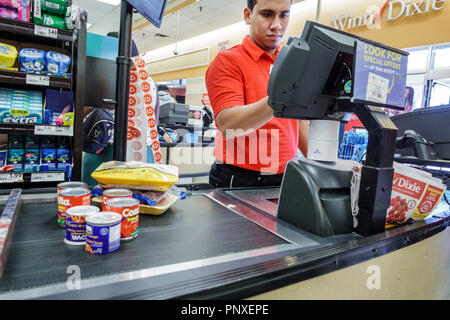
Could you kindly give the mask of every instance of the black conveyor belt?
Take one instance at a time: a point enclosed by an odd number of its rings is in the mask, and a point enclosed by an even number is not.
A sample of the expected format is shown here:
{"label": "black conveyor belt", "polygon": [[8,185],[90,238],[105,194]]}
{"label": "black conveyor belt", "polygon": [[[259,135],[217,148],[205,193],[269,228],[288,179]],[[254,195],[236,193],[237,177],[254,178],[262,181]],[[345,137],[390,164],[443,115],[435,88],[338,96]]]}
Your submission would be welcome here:
{"label": "black conveyor belt", "polygon": [[0,284],[0,293],[15,290],[27,289],[57,283],[64,283],[68,278],[67,268],[72,265],[80,266],[82,279],[84,279],[190,261],[288,243],[275,235],[220,205],[203,195],[200,195],[177,201],[167,212],[160,216],[140,215],[140,224],[139,237],[129,242],[122,242],[119,250],[111,254],[94,256],[85,252],[84,247],[70,246],[64,243],[65,230],[56,225],[56,201],[40,203],[23,203],[17,219],[4,276]]}

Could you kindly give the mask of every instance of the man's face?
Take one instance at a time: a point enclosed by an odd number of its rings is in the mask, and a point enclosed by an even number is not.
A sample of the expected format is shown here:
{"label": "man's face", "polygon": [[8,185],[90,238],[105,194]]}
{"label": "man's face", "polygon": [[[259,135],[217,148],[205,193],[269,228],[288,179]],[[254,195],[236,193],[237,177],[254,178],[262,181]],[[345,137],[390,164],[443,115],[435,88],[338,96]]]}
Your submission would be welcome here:
{"label": "man's face", "polygon": [[281,41],[288,25],[291,4],[291,0],[257,0],[252,12],[249,8],[245,8],[244,13],[245,22],[250,26],[250,39],[265,51],[272,55],[275,53],[276,49]]}

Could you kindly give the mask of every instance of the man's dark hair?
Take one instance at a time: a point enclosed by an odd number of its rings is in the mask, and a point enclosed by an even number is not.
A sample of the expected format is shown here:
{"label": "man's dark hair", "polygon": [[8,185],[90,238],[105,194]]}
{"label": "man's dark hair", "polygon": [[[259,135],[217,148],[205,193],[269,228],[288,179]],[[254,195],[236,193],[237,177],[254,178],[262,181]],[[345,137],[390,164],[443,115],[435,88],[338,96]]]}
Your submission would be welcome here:
{"label": "man's dark hair", "polygon": [[[247,8],[249,8],[252,12],[255,5],[257,2],[257,0],[247,0]],[[292,4],[292,0],[291,0],[291,2]]]}
{"label": "man's dark hair", "polygon": [[257,1],[258,0],[247,0],[247,6],[252,12],[253,10],[253,9]]}
{"label": "man's dark hair", "polygon": [[167,91],[165,90],[169,91],[169,87],[167,85],[163,84],[159,85],[158,86],[158,91]]}

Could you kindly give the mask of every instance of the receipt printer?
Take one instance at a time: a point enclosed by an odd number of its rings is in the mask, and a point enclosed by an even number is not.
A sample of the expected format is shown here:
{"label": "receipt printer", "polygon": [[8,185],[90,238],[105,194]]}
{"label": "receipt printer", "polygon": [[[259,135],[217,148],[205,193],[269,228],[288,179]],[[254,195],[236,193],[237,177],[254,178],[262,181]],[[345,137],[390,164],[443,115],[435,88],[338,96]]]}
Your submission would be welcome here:
{"label": "receipt printer", "polygon": [[184,125],[188,125],[189,113],[189,105],[177,103],[167,103],[160,106],[159,119],[160,123],[172,125],[179,124]]}

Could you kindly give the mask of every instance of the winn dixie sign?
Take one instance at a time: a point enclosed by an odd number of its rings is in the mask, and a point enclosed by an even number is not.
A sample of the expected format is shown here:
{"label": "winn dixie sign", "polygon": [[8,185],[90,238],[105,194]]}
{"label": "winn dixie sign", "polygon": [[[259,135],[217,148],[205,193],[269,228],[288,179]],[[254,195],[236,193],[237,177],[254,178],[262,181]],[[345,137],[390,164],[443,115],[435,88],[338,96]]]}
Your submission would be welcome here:
{"label": "winn dixie sign", "polygon": [[387,14],[385,20],[389,21],[398,19],[402,17],[409,17],[422,15],[442,10],[445,4],[445,0],[423,0],[419,1],[415,0],[387,0],[381,8],[375,4],[368,7],[364,15],[354,16],[350,13],[340,14],[332,17],[334,28],[341,30],[347,30],[365,26],[371,29],[380,29],[381,20],[386,10]]}

